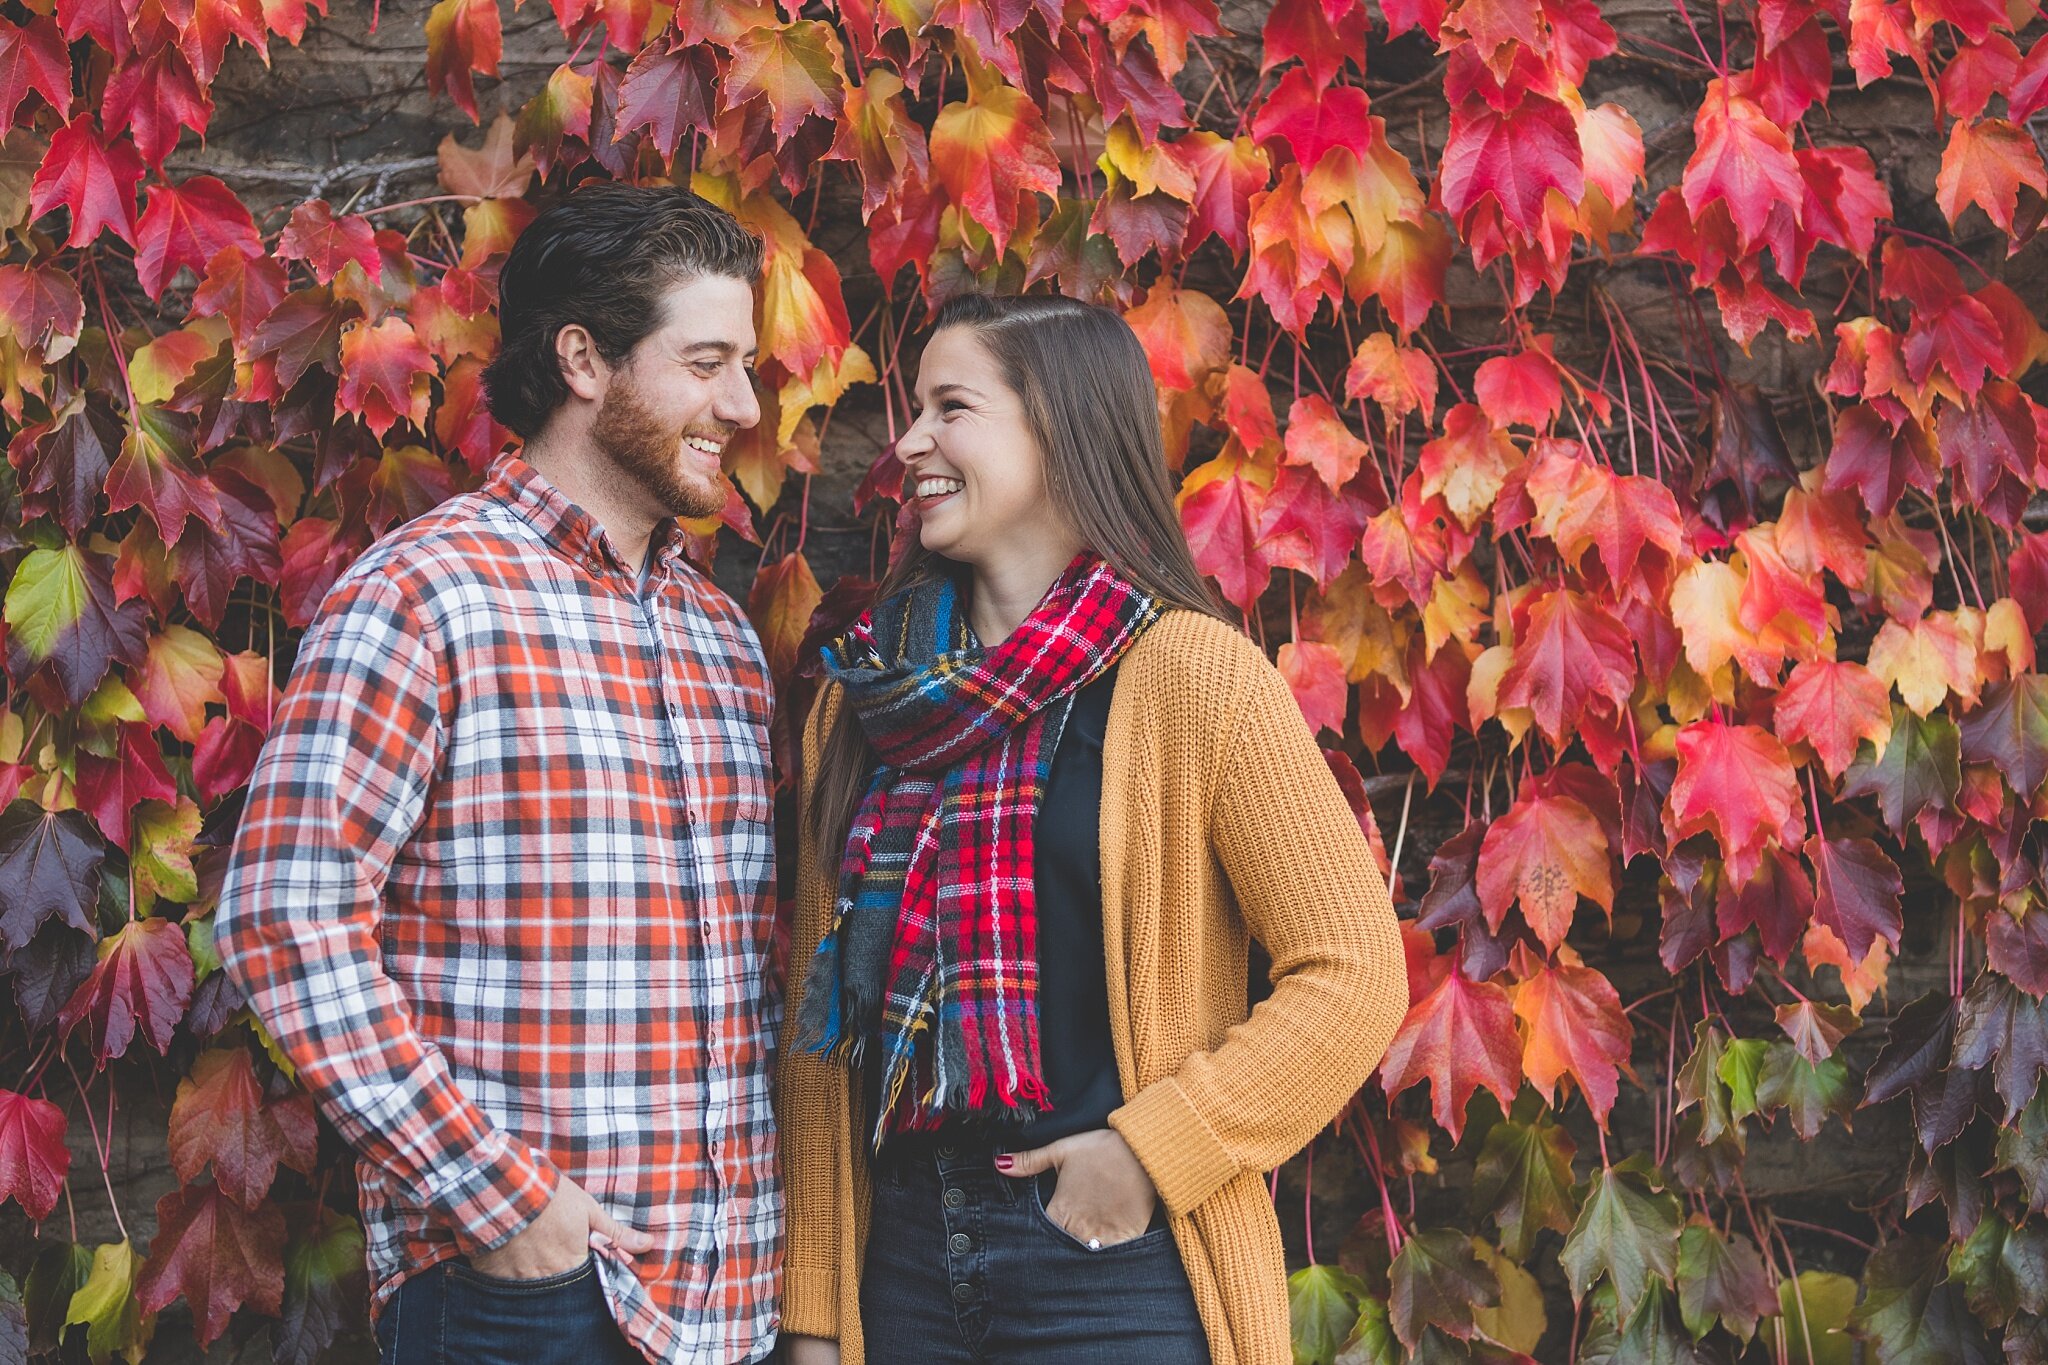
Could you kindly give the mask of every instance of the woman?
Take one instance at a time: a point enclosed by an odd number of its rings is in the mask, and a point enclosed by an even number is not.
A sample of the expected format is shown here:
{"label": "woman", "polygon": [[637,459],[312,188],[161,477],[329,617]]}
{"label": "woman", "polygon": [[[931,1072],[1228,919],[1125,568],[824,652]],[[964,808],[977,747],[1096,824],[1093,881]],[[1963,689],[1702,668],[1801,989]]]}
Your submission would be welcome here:
{"label": "woman", "polygon": [[[1138,341],[1116,313],[1058,298],[968,298],[944,309],[919,367],[920,414],[895,447],[920,518],[918,536],[864,618],[827,650],[828,686],[805,734],[806,780],[780,1120],[789,1216],[783,1334],[795,1362],[1287,1363],[1290,1359],[1281,1234],[1261,1175],[1299,1150],[1365,1081],[1408,999],[1396,919],[1365,840],[1283,681],[1258,648],[1217,614],[1194,566],[1173,508],[1151,377]],[[1248,950],[1255,938],[1272,957],[1270,998],[1248,1010]]]}

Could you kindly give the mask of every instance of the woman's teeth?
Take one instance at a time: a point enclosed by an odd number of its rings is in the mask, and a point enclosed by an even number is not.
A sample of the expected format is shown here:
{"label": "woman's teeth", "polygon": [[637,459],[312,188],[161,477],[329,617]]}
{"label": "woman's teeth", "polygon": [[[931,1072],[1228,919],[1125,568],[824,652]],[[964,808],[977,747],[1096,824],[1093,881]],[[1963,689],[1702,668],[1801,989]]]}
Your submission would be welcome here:
{"label": "woman's teeth", "polygon": [[917,481],[915,492],[919,498],[937,497],[958,492],[964,489],[964,482],[957,479],[934,477],[925,477]]}

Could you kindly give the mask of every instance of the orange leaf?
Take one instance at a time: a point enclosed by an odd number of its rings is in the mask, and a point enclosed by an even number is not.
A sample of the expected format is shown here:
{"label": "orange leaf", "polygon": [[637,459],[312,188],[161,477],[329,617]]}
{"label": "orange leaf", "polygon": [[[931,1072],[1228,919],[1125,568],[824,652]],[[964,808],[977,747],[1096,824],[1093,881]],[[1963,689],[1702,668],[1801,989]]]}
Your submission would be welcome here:
{"label": "orange leaf", "polygon": [[1557,948],[1557,965],[1542,962],[1523,945],[1517,945],[1515,968],[1524,977],[1513,989],[1514,1009],[1525,1028],[1523,1074],[1556,1105],[1558,1082],[1568,1074],[1578,1085],[1599,1125],[1604,1129],[1618,1093],[1618,1076],[1623,1072],[1634,1074],[1628,1060],[1633,1032],[1612,983],[1598,970],[1584,966],[1569,948]]}
{"label": "orange leaf", "polygon": [[1888,687],[1861,664],[1828,660],[1811,660],[1797,665],[1776,698],[1774,715],[1779,736],[1789,742],[1805,742],[1813,748],[1830,777],[1839,777],[1853,760],[1858,744],[1865,739],[1882,746],[1892,732]]}
{"label": "orange leaf", "polygon": [[838,36],[828,24],[813,19],[786,24],[763,24],[745,31],[733,43],[731,64],[725,78],[723,110],[733,109],[758,95],[768,100],[776,138],[789,140],[807,117],[836,121],[844,96],[845,78]]}
{"label": "orange leaf", "polygon": [[1581,894],[1611,912],[1613,893],[1610,849],[1601,822],[1583,803],[1566,795],[1524,796],[1507,813],[1487,827],[1478,858],[1477,885],[1490,928],[1498,933],[1510,905],[1519,903],[1523,917],[1547,949],[1555,950],[1569,931]]}
{"label": "orange leaf", "polygon": [[1433,417],[1438,384],[1437,368],[1424,352],[1398,345],[1392,336],[1384,332],[1371,334],[1357,348],[1346,374],[1345,395],[1353,400],[1368,399],[1379,405],[1390,427],[1408,413],[1419,411],[1425,423]]}
{"label": "orange leaf", "polygon": [[978,93],[971,101],[950,103],[939,113],[932,130],[929,150],[935,179],[967,216],[989,233],[998,254],[1006,250],[1017,217],[1019,196],[1035,192],[1056,196],[1062,179],[1042,112],[1022,91],[1000,86]]}
{"label": "orange leaf", "polygon": [[359,415],[379,439],[401,418],[424,433],[428,411],[429,377],[434,364],[409,323],[393,316],[373,324],[356,323],[343,333],[340,343],[342,375],[335,399],[341,410]]}
{"label": "orange leaf", "polygon": [[1975,121],[1958,120],[1953,126],[1936,181],[1936,202],[1952,225],[1970,204],[1978,205],[2001,230],[2012,236],[2020,189],[2030,189],[2038,196],[2048,195],[2048,171],[2029,131],[2004,119],[1989,118]]}

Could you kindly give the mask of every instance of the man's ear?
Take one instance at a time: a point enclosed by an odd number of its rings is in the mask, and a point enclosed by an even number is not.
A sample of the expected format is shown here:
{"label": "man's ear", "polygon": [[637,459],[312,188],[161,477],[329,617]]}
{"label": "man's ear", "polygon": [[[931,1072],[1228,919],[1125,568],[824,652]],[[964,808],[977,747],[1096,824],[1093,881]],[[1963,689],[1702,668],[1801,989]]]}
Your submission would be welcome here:
{"label": "man's ear", "polygon": [[555,337],[555,351],[564,381],[573,395],[588,401],[596,401],[603,397],[611,370],[600,354],[591,335],[582,324],[570,323],[559,329]]}

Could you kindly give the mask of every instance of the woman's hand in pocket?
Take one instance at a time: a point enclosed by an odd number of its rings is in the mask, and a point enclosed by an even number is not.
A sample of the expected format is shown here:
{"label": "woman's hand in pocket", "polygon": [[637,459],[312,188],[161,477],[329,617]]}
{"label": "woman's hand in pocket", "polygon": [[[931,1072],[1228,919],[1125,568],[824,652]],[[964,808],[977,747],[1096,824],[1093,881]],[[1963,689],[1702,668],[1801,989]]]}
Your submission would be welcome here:
{"label": "woman's hand in pocket", "polygon": [[1147,1232],[1157,1200],[1156,1188],[1128,1144],[1115,1130],[1106,1128],[1064,1138],[1040,1148],[996,1157],[995,1165],[1003,1175],[1030,1179],[1049,1169],[1058,1171],[1056,1190],[1045,1212],[1055,1223],[1080,1241],[1097,1240],[1104,1247],[1134,1239]]}

